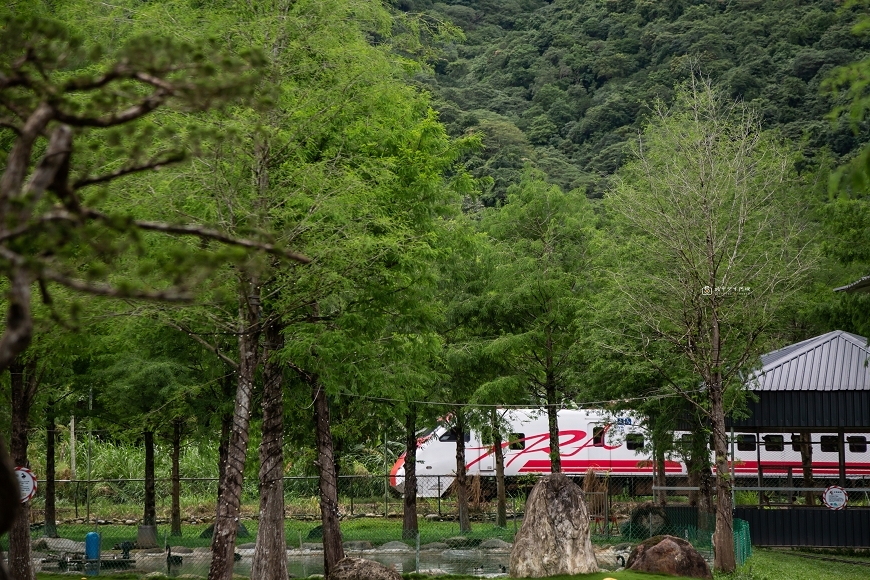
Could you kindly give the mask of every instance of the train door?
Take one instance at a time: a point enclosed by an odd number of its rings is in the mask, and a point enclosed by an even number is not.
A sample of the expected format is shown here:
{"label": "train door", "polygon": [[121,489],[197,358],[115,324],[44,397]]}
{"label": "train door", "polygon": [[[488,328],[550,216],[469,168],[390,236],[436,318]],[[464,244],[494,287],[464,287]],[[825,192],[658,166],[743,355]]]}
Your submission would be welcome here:
{"label": "train door", "polygon": [[587,467],[599,472],[605,471],[609,471],[611,467],[611,451],[609,446],[606,441],[608,429],[608,425],[603,422],[594,422],[587,425],[588,428],[587,433],[591,434],[591,438],[587,446]]}

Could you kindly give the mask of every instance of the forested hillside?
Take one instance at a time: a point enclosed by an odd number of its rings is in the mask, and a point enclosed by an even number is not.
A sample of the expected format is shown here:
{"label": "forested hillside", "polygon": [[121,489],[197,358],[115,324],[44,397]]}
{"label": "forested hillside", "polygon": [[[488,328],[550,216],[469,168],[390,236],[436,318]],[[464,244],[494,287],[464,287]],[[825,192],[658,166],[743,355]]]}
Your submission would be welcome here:
{"label": "forested hillside", "polygon": [[[295,487],[319,512],[325,577],[344,557],[341,474],[370,478],[386,515],[392,490],[402,493],[402,540],[418,540],[417,478],[449,476],[460,534],[470,533],[473,484],[466,471],[489,454],[492,447],[500,530],[507,530],[503,448],[542,453],[525,475],[561,472],[566,432],[572,443],[601,448],[607,426],[569,432],[559,425],[559,409],[604,409],[635,414],[649,424],[646,453],[664,482],[666,456],[680,457],[705,509],[716,510],[715,568],[735,570],[726,418],[740,412],[761,354],[836,329],[870,336],[870,294],[840,294],[832,290],[870,273],[870,0],[20,0],[0,5],[0,441],[9,440],[9,456],[49,481],[76,481],[75,496],[51,488],[9,530],[12,577],[33,580],[31,516],[44,515],[46,535],[59,535],[60,509],[80,510],[82,421],[105,454],[86,478],[143,481],[136,520],[157,542],[158,478],[174,481],[168,498],[171,536],[182,537],[181,455],[205,458],[218,480],[206,497],[195,497],[198,512],[214,518],[209,580],[232,580],[244,503],[259,502],[251,580],[288,577],[284,478],[316,475],[318,488]],[[415,453],[440,421],[455,442],[455,470],[432,472]],[[547,414],[547,431],[530,437],[505,422],[506,406]],[[113,487],[87,492],[87,510],[127,503]],[[676,437],[684,416],[698,437]]]}
{"label": "forested hillside", "polygon": [[476,175],[493,177],[494,185],[484,198],[487,204],[504,197],[508,185],[518,181],[523,164],[530,160],[562,188],[586,187],[588,197],[601,197],[608,176],[622,164],[625,142],[638,132],[655,99],[671,101],[675,85],[688,77],[693,66],[736,99],[744,100],[762,114],[765,127],[779,129],[784,137],[803,142],[804,155],[812,157],[825,150],[837,160],[850,155],[870,136],[866,128],[857,136],[845,121],[834,124],[827,118],[837,100],[822,87],[833,68],[864,57],[870,49],[870,40],[851,33],[858,9],[844,11],[839,2],[795,0],[606,0],[456,0],[442,3],[429,0],[398,0],[400,10],[426,13],[459,26],[467,36],[464,42],[446,46],[427,81],[443,121],[454,136],[473,128],[483,133],[487,149],[471,162]]}

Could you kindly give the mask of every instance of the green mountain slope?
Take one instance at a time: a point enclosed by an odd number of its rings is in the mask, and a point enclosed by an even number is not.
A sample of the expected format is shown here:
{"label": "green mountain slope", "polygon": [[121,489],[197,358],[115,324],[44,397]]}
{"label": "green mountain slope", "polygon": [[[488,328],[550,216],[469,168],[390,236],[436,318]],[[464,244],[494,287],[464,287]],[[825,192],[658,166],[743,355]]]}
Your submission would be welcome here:
{"label": "green mountain slope", "polygon": [[621,164],[625,141],[637,132],[654,99],[670,100],[675,85],[687,77],[692,66],[761,112],[767,126],[794,140],[806,139],[805,151],[811,157],[825,147],[838,159],[851,155],[870,135],[866,127],[857,136],[845,122],[834,125],[825,117],[836,103],[819,86],[834,67],[865,57],[870,51],[870,39],[851,34],[857,13],[832,1],[770,0],[469,0],[434,2],[430,0],[397,0],[397,8],[410,12],[423,12],[458,25],[467,35],[465,43],[444,47],[443,58],[434,65],[434,74],[425,79],[436,99],[443,121],[455,135],[473,128],[484,133],[486,150],[470,162],[475,174],[492,176],[495,185],[483,201],[491,203],[503,196],[508,184],[518,181],[523,164],[531,160],[562,188],[585,187],[589,196],[596,197],[602,193],[607,177]]}

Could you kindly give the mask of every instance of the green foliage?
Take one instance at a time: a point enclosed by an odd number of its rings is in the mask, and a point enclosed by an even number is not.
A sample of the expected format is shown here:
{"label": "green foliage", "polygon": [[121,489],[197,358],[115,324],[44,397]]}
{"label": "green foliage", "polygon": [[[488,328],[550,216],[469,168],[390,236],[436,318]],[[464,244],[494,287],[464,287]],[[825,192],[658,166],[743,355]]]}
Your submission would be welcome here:
{"label": "green foliage", "polygon": [[[588,183],[587,196],[600,197],[606,188],[606,178],[622,164],[621,150],[642,125],[654,100],[672,101],[674,86],[689,75],[692,67],[698,67],[733,98],[741,98],[762,112],[764,128],[777,128],[794,141],[805,135],[810,156],[825,146],[845,160],[870,138],[863,123],[854,136],[846,123],[831,126],[824,118],[838,101],[819,87],[835,68],[866,57],[869,46],[866,34],[858,37],[851,32],[868,27],[860,15],[865,3],[852,3],[842,8],[835,2],[796,3],[783,1],[726,3],[697,0],[662,3],[642,1],[569,2],[461,0],[449,3],[400,3],[401,10],[422,11],[450,20],[465,32],[467,39],[462,45],[442,44],[444,61],[426,81],[452,118],[444,118],[453,135],[472,129],[489,136],[491,128],[465,120],[467,114],[496,113],[522,130],[530,151],[518,157],[493,146],[468,161],[478,176],[489,175],[496,181],[485,202],[492,205],[505,197],[508,186],[519,181],[523,165],[530,161],[547,173],[547,179],[565,186],[560,167],[569,166],[584,176],[573,184]],[[863,94],[864,76],[861,63],[834,73],[835,82],[851,86],[851,95]],[[541,164],[544,157],[559,159],[559,166]],[[855,100],[850,115],[854,116],[863,107]]]}

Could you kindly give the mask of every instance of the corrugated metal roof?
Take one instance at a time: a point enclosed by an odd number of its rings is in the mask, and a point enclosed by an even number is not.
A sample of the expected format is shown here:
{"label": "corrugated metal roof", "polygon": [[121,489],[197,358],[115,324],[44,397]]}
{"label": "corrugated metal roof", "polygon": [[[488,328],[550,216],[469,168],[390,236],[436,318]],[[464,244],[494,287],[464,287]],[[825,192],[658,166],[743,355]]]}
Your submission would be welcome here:
{"label": "corrugated metal roof", "polygon": [[856,281],[841,287],[839,287],[834,289],[835,292],[870,292],[870,276],[865,276]]}
{"label": "corrugated metal roof", "polygon": [[749,389],[753,391],[841,391],[870,390],[870,350],[864,337],[838,330],[772,352],[762,356],[762,370],[754,372],[749,381]]}

